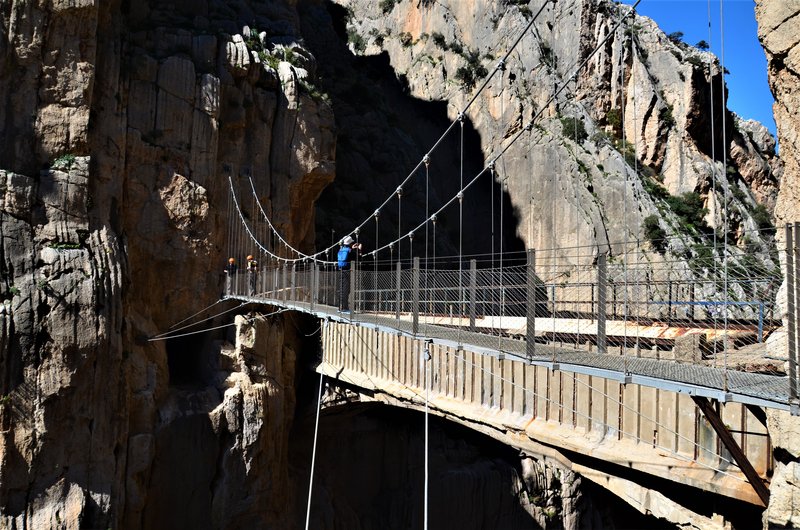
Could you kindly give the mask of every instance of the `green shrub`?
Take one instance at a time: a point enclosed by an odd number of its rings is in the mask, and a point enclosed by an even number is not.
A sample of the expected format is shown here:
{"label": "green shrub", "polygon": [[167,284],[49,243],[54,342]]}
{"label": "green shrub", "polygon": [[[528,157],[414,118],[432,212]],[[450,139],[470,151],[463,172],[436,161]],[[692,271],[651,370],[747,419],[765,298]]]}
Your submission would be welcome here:
{"label": "green shrub", "polygon": [[672,128],[675,124],[675,120],[673,114],[673,105],[667,105],[661,108],[659,112],[659,120],[663,123],[666,128]]}
{"label": "green shrub", "polygon": [[347,32],[348,41],[353,47],[356,52],[361,53],[366,49],[366,43],[363,37],[354,29],[349,29]]}
{"label": "green shrub", "polygon": [[457,69],[454,77],[461,83],[464,88],[469,89],[474,88],[477,82],[488,75],[488,70],[481,64],[479,52],[471,50],[461,55],[466,61],[466,65],[462,66]]}
{"label": "green shrub", "polygon": [[677,196],[667,196],[666,201],[672,210],[680,219],[684,227],[701,232],[708,232],[709,228],[706,224],[704,218],[708,211],[703,205],[703,199],[698,193],[692,192],[687,192]]}
{"label": "green shrub", "polygon": [[772,222],[771,216],[767,208],[762,204],[757,204],[751,213],[754,221],[760,230],[770,235],[774,235],[775,231],[775,228]]}
{"label": "green shrub", "polygon": [[52,164],[51,167],[55,169],[68,170],[70,169],[76,158],[74,154],[64,154],[55,159]]}
{"label": "green shrub", "polygon": [[680,31],[676,31],[667,35],[668,39],[675,44],[681,44],[683,41],[684,33]]}
{"label": "green shrub", "polygon": [[399,36],[400,41],[403,47],[408,47],[412,45],[413,43],[413,38],[411,34],[407,32],[402,32]]}
{"label": "green shrub", "polygon": [[653,214],[644,218],[643,223],[644,234],[655,250],[662,254],[666,251],[666,234],[660,225],[658,216]]}
{"label": "green shrub", "polygon": [[448,48],[445,38],[441,33],[435,32],[431,35],[434,44],[438,47],[446,51]]}
{"label": "green shrub", "polygon": [[553,70],[555,68],[557,63],[555,54],[550,46],[546,44],[542,43],[541,46],[541,62]]}
{"label": "green shrub", "polygon": [[703,68],[705,65],[701,57],[694,55],[689,55],[686,57],[686,61],[691,64],[697,67]]}
{"label": "green shrub", "polygon": [[380,0],[380,1],[379,5],[383,13],[386,14],[390,13],[394,8],[397,1],[398,0]]}
{"label": "green shrub", "polygon": [[575,117],[565,117],[560,119],[562,126],[563,135],[579,144],[584,142],[588,136],[583,121]]}
{"label": "green shrub", "polygon": [[615,130],[620,130],[622,123],[622,119],[620,111],[615,108],[611,108],[606,114],[606,120],[607,124],[611,125]]}

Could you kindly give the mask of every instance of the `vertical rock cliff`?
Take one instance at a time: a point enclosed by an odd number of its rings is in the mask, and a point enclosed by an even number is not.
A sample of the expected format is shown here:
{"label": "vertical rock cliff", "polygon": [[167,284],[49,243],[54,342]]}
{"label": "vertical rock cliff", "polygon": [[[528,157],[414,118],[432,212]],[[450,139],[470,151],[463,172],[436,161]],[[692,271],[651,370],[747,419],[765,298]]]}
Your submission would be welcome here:
{"label": "vertical rock cliff", "polygon": [[[277,228],[293,245],[309,251],[315,243],[315,204],[337,171],[337,180],[322,199],[318,240],[328,244],[330,228],[349,228],[390,192],[448,124],[542,2],[475,0],[234,0],[7,0],[0,5],[0,469],[0,528],[292,527],[288,438],[295,411],[297,367],[309,347],[305,322],[294,316],[265,317],[238,309],[235,329],[165,341],[149,340],[218,300],[227,250],[229,182],[246,196],[251,180]],[[507,238],[520,248],[583,244],[615,256],[626,250],[618,242],[635,241],[658,259],[643,233],[643,220],[652,215],[673,239],[669,251],[687,258],[703,234],[685,233],[663,194],[697,193],[708,210],[708,227],[731,232],[744,252],[745,234],[764,227],[756,208],[778,206],[779,219],[789,219],[797,202],[791,187],[797,172],[794,42],[785,22],[798,17],[763,0],[759,13],[778,105],[779,134],[786,164],[785,188],[777,189],[783,170],[773,140],[759,124],[742,121],[711,101],[725,91],[715,57],[666,38],[651,21],[637,16],[611,32],[626,8],[601,0],[549,3],[523,46],[465,116],[468,179],[537,112],[543,115],[521,145],[512,148],[483,192],[505,197]],[[434,202],[454,194],[459,157],[452,154],[431,160]],[[485,201],[471,199],[467,225],[476,252],[490,234],[486,223],[476,222],[492,210]],[[406,196],[406,221],[380,220],[387,234],[395,235],[423,212],[419,188]],[[791,485],[799,453],[787,443],[779,473]],[[798,491],[789,487],[783,497],[788,510],[770,512],[771,521],[792,521]],[[499,471],[520,492],[533,491],[534,474]],[[572,67],[610,33],[611,37],[572,82]],[[575,494],[544,470],[539,491]],[[728,220],[720,215],[724,187],[735,189]],[[452,221],[440,245],[454,251],[456,230]],[[563,521],[531,508],[543,526]],[[219,304],[229,315],[211,324],[229,324],[236,307]],[[767,239],[748,243],[766,256]],[[708,121],[727,124],[727,138]],[[342,161],[333,163],[337,135]],[[577,521],[574,506],[563,520]],[[565,82],[568,89],[546,103]]]}
{"label": "vertical rock cliff", "polygon": [[[252,323],[258,345],[250,357],[224,353],[232,348],[212,342],[213,335],[162,343],[146,340],[219,298],[221,270],[225,257],[229,175],[241,189],[251,175],[283,233],[298,246],[313,240],[313,202],[333,176],[334,133],[331,107],[311,96],[314,61],[299,45],[296,14],[292,2],[144,2],[77,0],[13,0],[0,6],[0,239],[2,351],[0,355],[0,526],[12,528],[81,527],[141,528],[191,520],[199,525],[280,524],[288,424],[292,415],[296,328]],[[253,474],[252,467],[272,469],[272,474]]]}
{"label": "vertical rock cliff", "polygon": [[[724,107],[725,88],[719,62],[713,55],[666,36],[652,20],[630,13],[630,7],[603,0],[584,0],[579,2],[387,1],[338,0],[351,53],[368,60],[385,62],[410,96],[422,102],[440,102],[439,111],[450,123],[475,95],[476,99],[464,116],[477,133],[471,148],[478,150],[477,171],[503,151],[494,168],[494,177],[513,207],[514,232],[525,246],[540,249],[585,246],[589,264],[601,252],[616,257],[635,248],[646,253],[650,262],[676,258],[691,262],[700,259],[693,247],[710,244],[713,232],[730,234],[732,255],[741,260],[748,251],[769,267],[776,266],[768,254],[771,224],[767,213],[774,205],[783,164],[775,153],[775,142],[759,123],[743,121]],[[347,186],[347,174],[378,176],[407,157],[418,161],[431,145],[421,142],[400,156],[382,150],[382,158],[371,163],[347,152],[360,153],[370,140],[358,136],[340,147],[341,177],[331,189]],[[386,130],[401,129],[406,137],[419,138],[414,120],[397,112],[390,100],[376,103],[375,110],[388,116]],[[458,144],[431,153],[432,162],[455,155],[449,171],[432,172],[434,184],[457,181]],[[701,230],[694,230],[680,217],[680,201],[695,201],[694,209],[706,208]],[[346,98],[348,77],[329,76],[323,81],[335,97]],[[533,18],[537,17],[499,73],[492,74],[516,38]],[[662,249],[645,228],[648,217],[669,240]],[[467,232],[479,234],[490,214],[472,214]],[[535,126],[511,146],[509,141],[535,116]],[[466,174],[465,181],[475,175],[474,151]],[[424,129],[425,119],[419,111],[416,126]],[[437,192],[446,200],[453,196],[440,187]],[[491,79],[483,92],[476,91],[491,74]],[[686,269],[686,277],[705,273]],[[360,90],[376,96],[367,85]]]}
{"label": "vertical rock cliff", "polygon": [[[800,96],[800,3],[792,1],[757,0],[755,12],[759,28],[759,38],[767,54],[769,82],[775,101],[773,106],[782,158],[785,162],[785,170],[778,195],[775,216],[778,224],[797,221],[800,214]],[[769,528],[790,528],[800,526],[800,479],[800,422],[798,418],[785,413],[772,413],[770,417],[770,430],[775,448],[776,465],[771,487],[771,500],[765,516]]]}

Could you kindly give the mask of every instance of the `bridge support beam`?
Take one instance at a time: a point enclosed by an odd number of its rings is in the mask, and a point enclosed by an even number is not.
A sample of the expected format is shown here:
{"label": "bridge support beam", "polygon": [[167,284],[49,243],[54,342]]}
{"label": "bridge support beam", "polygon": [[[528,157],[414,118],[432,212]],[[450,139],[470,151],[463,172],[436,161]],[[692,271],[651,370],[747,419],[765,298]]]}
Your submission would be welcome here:
{"label": "bridge support beam", "polygon": [[704,397],[696,396],[692,396],[692,398],[711,424],[718,436],[750,483],[757,494],[765,506],[769,505],[770,492],[740,447],[727,428],[709,399]]}

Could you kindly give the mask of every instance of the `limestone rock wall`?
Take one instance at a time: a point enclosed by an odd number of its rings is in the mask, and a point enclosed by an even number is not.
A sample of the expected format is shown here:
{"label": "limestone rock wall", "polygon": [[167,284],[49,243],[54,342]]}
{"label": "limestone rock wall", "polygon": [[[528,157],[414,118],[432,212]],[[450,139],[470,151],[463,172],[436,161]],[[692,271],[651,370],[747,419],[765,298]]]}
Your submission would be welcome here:
{"label": "limestone rock wall", "polygon": [[[755,10],[759,31],[759,38],[767,54],[769,82],[775,101],[773,105],[781,154],[785,167],[775,212],[778,225],[798,220],[800,213],[800,117],[798,93],[800,86],[800,11],[800,3],[795,1],[757,0]],[[784,413],[769,415],[769,428],[775,450],[776,465],[770,488],[772,498],[764,519],[770,528],[788,528],[800,526],[798,507],[800,503],[800,447],[797,442],[800,431],[800,418]],[[778,233],[781,240],[783,235],[780,229]]]}
{"label": "limestone rock wall", "polygon": [[800,103],[798,99],[798,88],[800,84],[800,37],[798,37],[800,25],[800,4],[794,1],[757,0],[755,9],[759,32],[759,38],[766,52],[768,63],[768,74],[770,85],[775,101],[773,106],[781,152],[781,157],[785,163],[785,170],[775,212],[778,223],[791,222],[798,219],[800,200],[798,181],[800,177]]}
{"label": "limestone rock wall", "polygon": [[[495,166],[495,180],[503,185],[513,206],[517,236],[530,248],[586,246],[613,256],[625,252],[624,241],[650,251],[642,224],[647,216],[656,216],[670,240],[669,253],[691,258],[689,247],[703,238],[686,230],[655,189],[674,195],[698,193],[709,212],[705,219],[710,228],[736,235],[736,242],[744,247],[745,233],[760,246],[758,230],[764,226],[752,214],[758,203],[770,210],[775,204],[782,164],[775,154],[775,143],[760,125],[744,122],[722,107],[721,97],[724,92],[722,71],[714,55],[669,39],[650,18],[631,16],[615,29],[630,8],[602,0],[563,3],[559,2],[422,1],[372,2],[365,0],[338,0],[346,11],[347,37],[352,52],[363,57],[386,57],[397,76],[405,81],[409,95],[421,100],[446,102],[447,118],[454,120],[521,31],[543,6],[542,12],[507,62],[503,75],[495,75],[469,109],[466,116],[479,135],[482,160],[491,161],[534,115],[540,114],[533,129],[507,150]],[[578,119],[587,131],[577,139],[565,133],[568,121]],[[727,221],[723,216],[723,192],[729,186]],[[589,63],[574,79],[573,72],[586,59]],[[599,52],[589,59],[589,53],[602,42]],[[727,167],[723,167],[723,153],[727,151]],[[347,146],[342,146],[341,155],[347,158]],[[564,86],[551,103],[549,98]]]}
{"label": "limestone rock wall", "polygon": [[[334,139],[332,110],[300,85],[314,83],[313,58],[300,47],[293,2],[124,2],[12,0],[0,10],[0,316],[0,528],[131,528],[152,527],[178,517],[177,505],[202,525],[211,520],[218,527],[245,521],[280,525],[286,433],[293,411],[294,331],[270,328],[246,361],[206,338],[169,343],[146,340],[215,301],[221,292],[221,268],[225,262],[229,175],[244,191],[250,175],[279,227],[295,246],[313,241],[313,201],[333,176]],[[214,362],[221,347],[232,360],[223,378]],[[274,467],[274,476],[253,474],[252,467]]]}

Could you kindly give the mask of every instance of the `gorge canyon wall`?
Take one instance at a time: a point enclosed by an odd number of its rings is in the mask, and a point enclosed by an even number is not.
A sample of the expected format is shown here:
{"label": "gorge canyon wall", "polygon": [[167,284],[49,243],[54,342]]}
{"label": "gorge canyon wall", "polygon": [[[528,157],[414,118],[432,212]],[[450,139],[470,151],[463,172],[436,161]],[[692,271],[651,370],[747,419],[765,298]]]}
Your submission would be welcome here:
{"label": "gorge canyon wall", "polygon": [[[796,44],[777,37],[797,35],[797,15],[774,7],[781,2],[759,1],[761,37],[769,56],[782,156],[763,127],[715,107],[715,123],[727,123],[728,139],[708,123],[712,87],[720,97],[723,75],[712,55],[668,39],[649,19],[637,17],[618,29],[572,83],[571,66],[610,33],[625,9],[607,1],[543,2],[318,0],[246,1],[9,0],[0,7],[0,294],[0,528],[292,527],[297,500],[290,498],[289,436],[295,413],[297,374],[314,354],[313,324],[285,314],[267,319],[239,310],[235,330],[170,342],[148,340],[219,299],[227,242],[229,183],[246,190],[251,176],[279,231],[305,252],[329,244],[331,227],[341,235],[393,190],[467,101],[473,87],[492,69],[514,35],[545,4],[536,29],[466,115],[467,171],[477,171],[540,110],[543,114],[526,139],[508,151],[491,186],[508,200],[507,238],[521,248],[584,244],[612,256],[627,250],[620,242],[632,240],[655,261],[665,258],[643,237],[643,219],[653,215],[671,237],[669,252],[684,257],[702,236],[684,232],[676,215],[651,193],[654,185],[672,194],[698,193],[708,211],[707,225],[738,235],[734,243],[746,251],[745,235],[762,231],[759,204],[787,221],[796,207],[797,149]],[[786,485],[767,518],[775,524],[800,524],[791,510],[800,496],[792,483],[800,451],[791,444],[793,419],[777,418],[773,427],[787,453],[775,473]],[[456,192],[457,143],[453,151],[432,160],[433,198],[441,202]],[[490,208],[479,200],[467,225],[478,247],[488,232],[479,220]],[[409,193],[405,215],[414,220],[422,213],[419,188]],[[721,215],[724,186],[737,189],[728,220]],[[564,132],[569,119],[582,122],[587,134],[578,141]],[[769,262],[769,237],[748,242]],[[386,239],[404,228],[388,218],[381,225]],[[442,246],[457,249],[453,219]],[[728,168],[719,157],[729,147]],[[541,204],[557,204],[555,215]]]}

